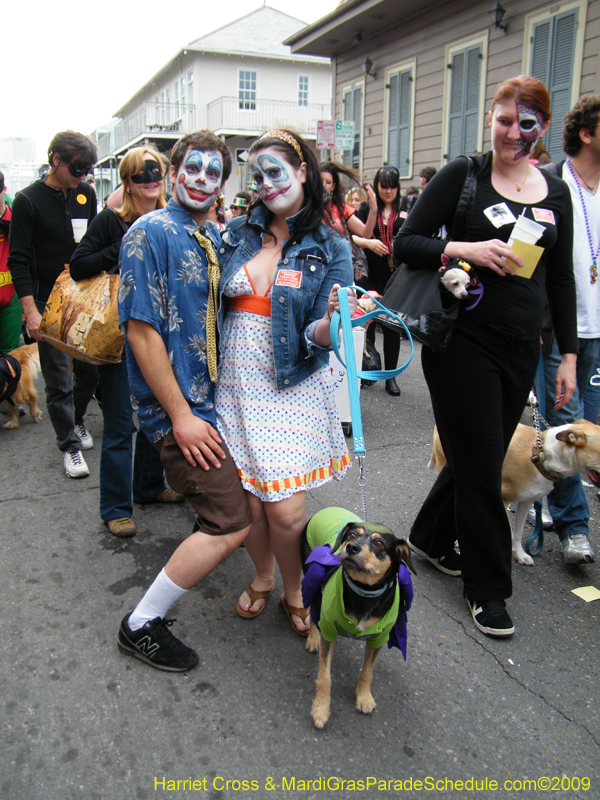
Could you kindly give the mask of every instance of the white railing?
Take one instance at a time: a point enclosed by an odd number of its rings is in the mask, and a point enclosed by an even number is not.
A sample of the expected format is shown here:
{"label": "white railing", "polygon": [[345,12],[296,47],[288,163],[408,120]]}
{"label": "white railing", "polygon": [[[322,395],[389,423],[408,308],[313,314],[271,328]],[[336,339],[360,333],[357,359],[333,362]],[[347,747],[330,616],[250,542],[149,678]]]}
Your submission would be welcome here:
{"label": "white railing", "polygon": [[180,103],[169,103],[171,104],[146,102],[137,108],[132,114],[125,118],[115,127],[114,134],[115,149],[119,151],[129,143],[135,140],[143,134],[154,135],[162,133],[181,135],[195,129],[195,105]]}
{"label": "white railing", "polygon": [[233,133],[242,132],[257,134],[263,131],[283,126],[292,127],[301,134],[315,136],[317,129],[317,121],[331,118],[331,108],[329,104],[310,104],[302,106],[292,101],[260,100],[241,100],[236,97],[221,97],[208,104],[208,128],[219,134],[225,132]]}

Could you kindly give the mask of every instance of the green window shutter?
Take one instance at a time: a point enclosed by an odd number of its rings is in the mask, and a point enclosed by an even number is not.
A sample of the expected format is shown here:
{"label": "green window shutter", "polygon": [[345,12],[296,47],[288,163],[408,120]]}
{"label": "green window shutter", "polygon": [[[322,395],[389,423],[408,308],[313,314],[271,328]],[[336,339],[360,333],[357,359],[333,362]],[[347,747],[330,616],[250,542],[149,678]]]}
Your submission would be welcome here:
{"label": "green window shutter", "polygon": [[362,135],[362,86],[359,85],[344,92],[343,105],[343,118],[345,121],[350,120],[354,121],[354,146],[352,150],[343,150],[342,161],[346,166],[359,168],[360,164],[361,143]]}
{"label": "green window shutter", "polygon": [[398,134],[399,122],[398,118],[399,92],[399,88],[400,82],[399,77],[399,73],[395,73],[390,76],[389,85],[389,109],[388,132],[388,137],[387,160],[388,164],[398,167]]}
{"label": "green window shutter", "polygon": [[399,169],[400,177],[407,177],[411,174],[410,155],[411,115],[411,92],[412,68],[390,75],[389,90],[388,147],[387,158],[387,163],[395,166]]}
{"label": "green window shutter", "polygon": [[452,160],[462,153],[462,134],[465,64],[465,51],[460,51],[453,54],[452,58],[451,67],[450,110],[447,159]]}
{"label": "green window shutter", "polygon": [[467,155],[472,155],[477,149],[480,117],[479,110],[479,103],[481,72],[481,46],[470,48],[467,53],[467,72],[465,79],[464,137],[463,151]]}
{"label": "green window shutter", "polygon": [[[344,92],[343,103],[343,120],[347,121],[353,119],[353,91],[350,89]],[[351,166],[352,160],[352,150],[344,150],[342,154],[342,161],[344,165]]]}
{"label": "green window shutter", "polygon": [[557,15],[535,25],[533,29],[532,64],[532,74],[544,83],[549,91],[553,118],[545,139],[547,149],[554,160],[560,160],[564,157],[562,147],[563,118],[570,108],[574,63],[574,57],[578,18],[578,8]]}
{"label": "green window shutter", "polygon": [[479,98],[481,81],[481,66],[482,46],[479,44],[464,50],[455,52],[452,57],[451,70],[450,107],[447,159],[451,160],[461,154],[471,155],[477,148],[480,118]]}
{"label": "green window shutter", "polygon": [[362,101],[363,93],[362,86],[356,86],[353,92],[353,110],[354,130],[354,147],[352,151],[352,156],[351,167],[358,169],[360,166],[361,146],[362,136]]}

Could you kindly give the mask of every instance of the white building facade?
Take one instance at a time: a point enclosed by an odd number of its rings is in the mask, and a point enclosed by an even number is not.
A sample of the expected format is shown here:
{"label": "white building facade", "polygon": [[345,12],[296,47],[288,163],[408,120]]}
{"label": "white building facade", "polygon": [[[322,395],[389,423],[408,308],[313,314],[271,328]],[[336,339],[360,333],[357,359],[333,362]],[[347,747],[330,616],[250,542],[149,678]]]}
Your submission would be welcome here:
{"label": "white building facade", "polygon": [[19,137],[8,137],[0,140],[0,170],[4,175],[8,193],[13,196],[18,191],[26,187],[39,177],[38,170],[39,164],[37,156],[37,146],[34,139]]}
{"label": "white building facade", "polygon": [[228,199],[249,183],[246,164],[240,157],[260,133],[278,126],[291,126],[310,142],[316,140],[317,121],[331,118],[332,79],[329,58],[292,55],[289,47],[282,44],[284,39],[305,27],[304,23],[266,5],[238,20],[192,42],[184,48],[134,95],[117,113],[118,121],[113,131],[97,135],[98,168],[104,175],[112,174],[119,159],[131,147],[141,143],[154,142],[161,151],[168,152],[176,140],[186,133],[205,128],[211,129],[227,143],[234,161],[234,168],[225,190]]}

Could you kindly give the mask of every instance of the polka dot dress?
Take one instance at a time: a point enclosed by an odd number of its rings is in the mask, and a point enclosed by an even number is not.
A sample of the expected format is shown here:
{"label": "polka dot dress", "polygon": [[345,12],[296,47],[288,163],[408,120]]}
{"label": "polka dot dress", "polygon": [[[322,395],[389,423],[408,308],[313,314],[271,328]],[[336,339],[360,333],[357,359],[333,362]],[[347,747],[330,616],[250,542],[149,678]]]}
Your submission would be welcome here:
{"label": "polka dot dress", "polygon": [[[229,308],[226,316],[221,341],[222,358],[215,398],[218,428],[234,459],[244,488],[263,500],[272,502],[284,499],[296,492],[316,487],[332,479],[340,480],[350,466],[351,460],[347,450],[331,385],[329,367],[324,367],[296,386],[278,390],[276,384],[271,333],[271,318],[248,312]],[[241,268],[228,283],[224,293],[228,296],[252,295],[253,290],[245,269]]]}

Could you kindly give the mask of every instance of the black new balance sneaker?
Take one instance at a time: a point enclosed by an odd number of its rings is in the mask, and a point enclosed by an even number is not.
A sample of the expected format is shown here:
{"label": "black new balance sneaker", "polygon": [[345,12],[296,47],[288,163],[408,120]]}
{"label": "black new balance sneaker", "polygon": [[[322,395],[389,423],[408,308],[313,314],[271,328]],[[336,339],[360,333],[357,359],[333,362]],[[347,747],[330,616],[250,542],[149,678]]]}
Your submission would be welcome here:
{"label": "black new balance sneaker", "polygon": [[187,671],[196,666],[199,660],[198,654],[174,636],[168,629],[176,620],[168,620],[158,617],[145,623],[143,627],[133,632],[128,625],[129,613],[122,620],[118,636],[118,646],[121,652],[139,659],[160,670],[179,672]]}
{"label": "black new balance sneaker", "polygon": [[514,625],[507,611],[504,600],[476,601],[471,601],[467,596],[467,602],[472,615],[473,620],[477,628],[486,635],[497,638],[502,638],[511,636],[514,632]]}

